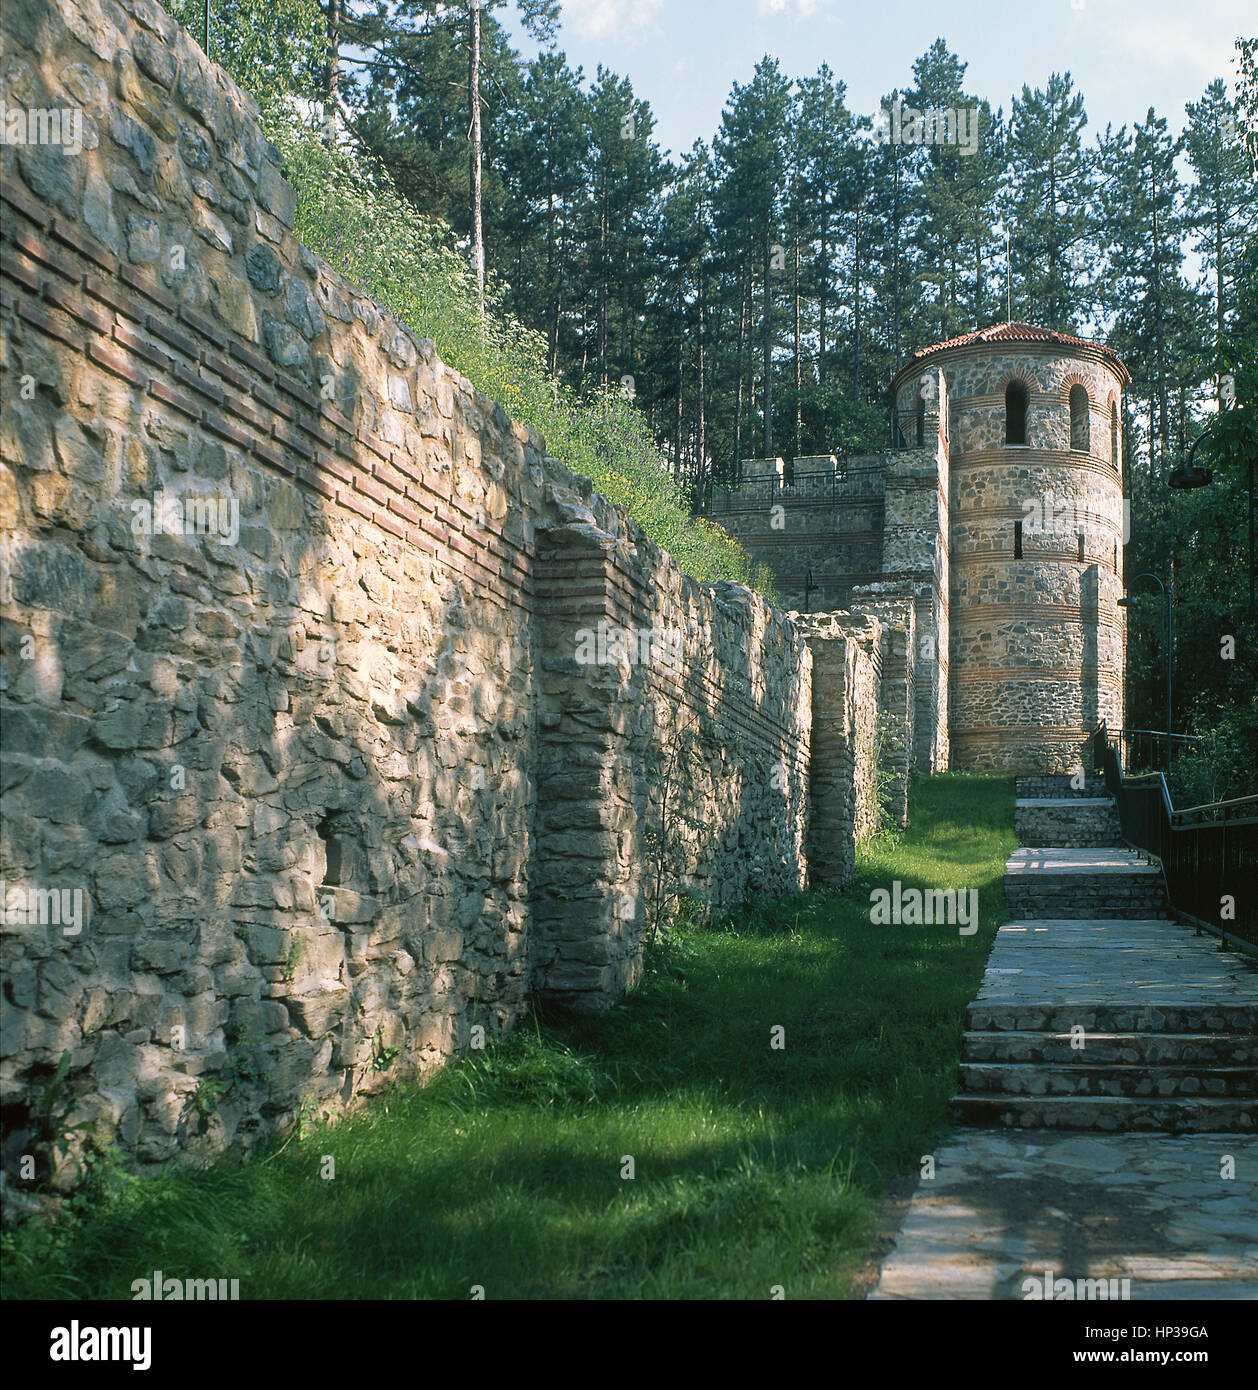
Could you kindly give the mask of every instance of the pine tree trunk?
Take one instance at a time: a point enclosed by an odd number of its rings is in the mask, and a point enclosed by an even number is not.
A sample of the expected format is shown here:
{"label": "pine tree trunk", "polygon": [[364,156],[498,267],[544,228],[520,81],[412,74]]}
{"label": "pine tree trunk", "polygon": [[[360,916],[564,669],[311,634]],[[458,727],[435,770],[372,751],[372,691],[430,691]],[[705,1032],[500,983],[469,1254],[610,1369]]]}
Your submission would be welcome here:
{"label": "pine tree trunk", "polygon": [[605,387],[607,383],[607,282],[606,263],[608,232],[607,190],[605,181],[600,206],[599,236],[598,339],[597,345],[599,368],[599,384]]}
{"label": "pine tree trunk", "polygon": [[855,213],[854,235],[853,310],[853,395],[856,400],[860,400],[861,320],[861,233],[859,208]]}
{"label": "pine tree trunk", "polygon": [[1223,214],[1220,197],[1215,199],[1215,247],[1216,269],[1216,327],[1217,337],[1220,342],[1225,332],[1224,313],[1224,282],[1223,259],[1224,250],[1223,237]]}
{"label": "pine tree trunk", "polygon": [[763,378],[764,458],[773,457],[771,359],[772,327],[771,244],[766,234],[764,245],[763,268],[764,273],[763,308]]}
{"label": "pine tree trunk", "polygon": [[335,142],[336,118],[339,78],[339,50],[341,23],[341,13],[340,0],[327,0],[326,15],[328,53],[326,73],[324,109],[324,142],[330,149]]}
{"label": "pine tree trunk", "polygon": [[794,249],[794,279],[793,288],[794,310],[794,323],[795,389],[794,456],[799,457],[801,453],[802,415],[801,321],[799,283],[799,242],[797,234]]}
{"label": "pine tree trunk", "polygon": [[676,383],[677,396],[674,423],[673,461],[674,479],[680,483],[682,470],[681,463],[681,446],[683,415],[684,347],[684,293],[679,298],[679,324],[676,366],[677,370]]}
{"label": "pine tree trunk", "polygon": [[471,39],[469,61],[469,94],[471,147],[469,155],[473,234],[473,256],[477,282],[478,310],[484,315],[485,265],[482,218],[482,139],[479,88],[481,25],[480,16],[481,0],[469,0],[471,27]]}
{"label": "pine tree trunk", "polygon": [[697,444],[697,457],[696,470],[699,482],[699,500],[702,501],[707,478],[706,441],[706,304],[705,281],[701,271],[699,285],[698,395]]}
{"label": "pine tree trunk", "polygon": [[746,335],[747,301],[750,295],[749,275],[744,269],[744,283],[740,287],[739,316],[739,324],[736,361],[737,385],[735,411],[734,434],[735,455],[734,462],[735,473],[733,481],[737,484],[741,475],[741,434],[744,393],[743,354]]}

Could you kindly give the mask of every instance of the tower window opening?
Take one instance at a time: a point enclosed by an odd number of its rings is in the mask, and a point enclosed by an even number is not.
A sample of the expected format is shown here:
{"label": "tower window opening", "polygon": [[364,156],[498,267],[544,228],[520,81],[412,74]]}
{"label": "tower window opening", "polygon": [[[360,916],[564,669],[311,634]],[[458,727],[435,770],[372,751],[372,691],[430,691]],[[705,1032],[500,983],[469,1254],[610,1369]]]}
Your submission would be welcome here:
{"label": "tower window opening", "polygon": [[1014,559],[1021,559],[1023,551],[1023,523],[1020,519],[1014,522]]}
{"label": "tower window opening", "polygon": [[1006,388],[1005,397],[1005,445],[1027,445],[1027,416],[1028,394],[1025,384],[1016,380],[1010,382]]}
{"label": "tower window opening", "polygon": [[1110,450],[1111,464],[1115,469],[1119,469],[1119,423],[1117,406],[1115,401],[1111,400],[1110,405]]}
{"label": "tower window opening", "polygon": [[1077,384],[1071,387],[1069,394],[1070,424],[1070,446],[1072,451],[1088,452],[1090,445],[1089,400],[1086,388]]}
{"label": "tower window opening", "polygon": [[1078,558],[1081,562],[1085,560],[1085,544],[1084,533],[1081,529],[1077,534],[1078,552]]}

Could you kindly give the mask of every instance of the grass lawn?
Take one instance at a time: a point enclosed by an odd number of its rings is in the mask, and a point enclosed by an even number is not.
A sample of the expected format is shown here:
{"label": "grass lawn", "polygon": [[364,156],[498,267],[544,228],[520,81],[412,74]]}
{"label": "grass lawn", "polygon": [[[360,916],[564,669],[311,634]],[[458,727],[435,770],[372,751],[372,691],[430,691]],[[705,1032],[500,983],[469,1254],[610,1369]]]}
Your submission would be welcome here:
{"label": "grass lawn", "polygon": [[[878,841],[863,849],[851,895],[811,893],[706,930],[687,928],[654,953],[644,984],[612,1012],[595,1019],[534,1018],[490,1051],[451,1064],[424,1089],[400,1087],[354,1118],[301,1135],[254,1158],[132,1182],[116,1175],[55,1223],[17,1227],[4,1240],[4,1292],[7,1297],[131,1298],[131,1281],[159,1268],[169,1276],[239,1278],[242,1299],[466,1298],[477,1284],[488,1298],[768,1298],[776,1285],[790,1298],[844,1298],[872,1243],[880,1195],[890,1179],[913,1172],[947,1124],[947,1101],[954,1092],[965,1006],[976,991],[992,935],[1003,917],[1003,862],[1013,847],[1013,781],[1007,778],[947,774],[913,785],[910,830],[896,843]],[[973,937],[946,926],[871,926],[869,890],[898,878],[905,887],[979,890],[980,925]],[[770,1048],[773,1028],[784,1028],[784,1049]],[[335,1161],[335,1177],[321,1177],[325,1154]]]}

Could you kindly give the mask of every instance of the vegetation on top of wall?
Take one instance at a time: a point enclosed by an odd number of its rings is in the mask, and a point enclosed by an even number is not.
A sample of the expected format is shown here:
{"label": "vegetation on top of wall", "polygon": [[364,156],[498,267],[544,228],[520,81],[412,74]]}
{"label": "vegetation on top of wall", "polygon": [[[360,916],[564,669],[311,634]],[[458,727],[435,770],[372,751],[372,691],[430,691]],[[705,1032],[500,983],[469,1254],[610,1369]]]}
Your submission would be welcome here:
{"label": "vegetation on top of wall", "polygon": [[478,312],[474,274],[453,245],[453,234],[443,222],[419,214],[381,170],[345,147],[328,147],[318,130],[273,104],[265,117],[267,132],[284,156],[284,172],[297,193],[294,234],[404,324],[434,342],[441,358],[518,419],[543,433],[550,451],[627,511],[648,535],[697,580],[734,580],[774,597],[771,578],[721,526],[693,516],[633,401],[610,388],[582,398],[544,371],[545,339],[512,319],[501,309],[502,287],[490,284],[485,316]]}
{"label": "vegetation on top of wall", "polygon": [[[485,315],[479,311],[475,273],[455,244],[455,234],[446,221],[420,213],[376,159],[357,151],[346,135],[329,144],[310,98],[317,90],[326,35],[317,9],[306,0],[279,0],[280,24],[255,0],[213,6],[210,55],[259,100],[263,130],[283,155],[285,175],[297,194],[293,233],[412,331],[433,340],[442,359],[519,420],[543,433],[549,451],[627,511],[653,541],[672,554],[684,571],[700,581],[732,580],[777,599],[770,573],[718,524],[694,516],[682,489],[677,486],[641,412],[618,387],[578,394],[546,370],[546,338],[522,325],[502,307],[509,288],[489,277]],[[203,22],[200,2],[174,0],[170,10],[200,42]]]}

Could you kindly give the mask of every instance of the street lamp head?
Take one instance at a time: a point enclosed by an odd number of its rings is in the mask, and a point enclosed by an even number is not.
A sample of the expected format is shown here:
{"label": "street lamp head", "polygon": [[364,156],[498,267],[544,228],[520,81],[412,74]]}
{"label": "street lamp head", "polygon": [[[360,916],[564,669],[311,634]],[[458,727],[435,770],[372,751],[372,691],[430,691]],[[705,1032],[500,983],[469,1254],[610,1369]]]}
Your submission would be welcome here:
{"label": "street lamp head", "polygon": [[1191,464],[1178,464],[1169,474],[1167,482],[1170,487],[1176,489],[1194,489],[1210,485],[1213,479],[1213,473],[1211,469]]}
{"label": "street lamp head", "polygon": [[1173,468],[1167,478],[1167,482],[1170,487],[1181,490],[1198,488],[1209,485],[1213,479],[1213,472],[1208,468],[1194,464],[1194,457],[1199,444],[1211,437],[1211,431],[1208,427],[1193,439],[1188,450],[1187,459]]}

